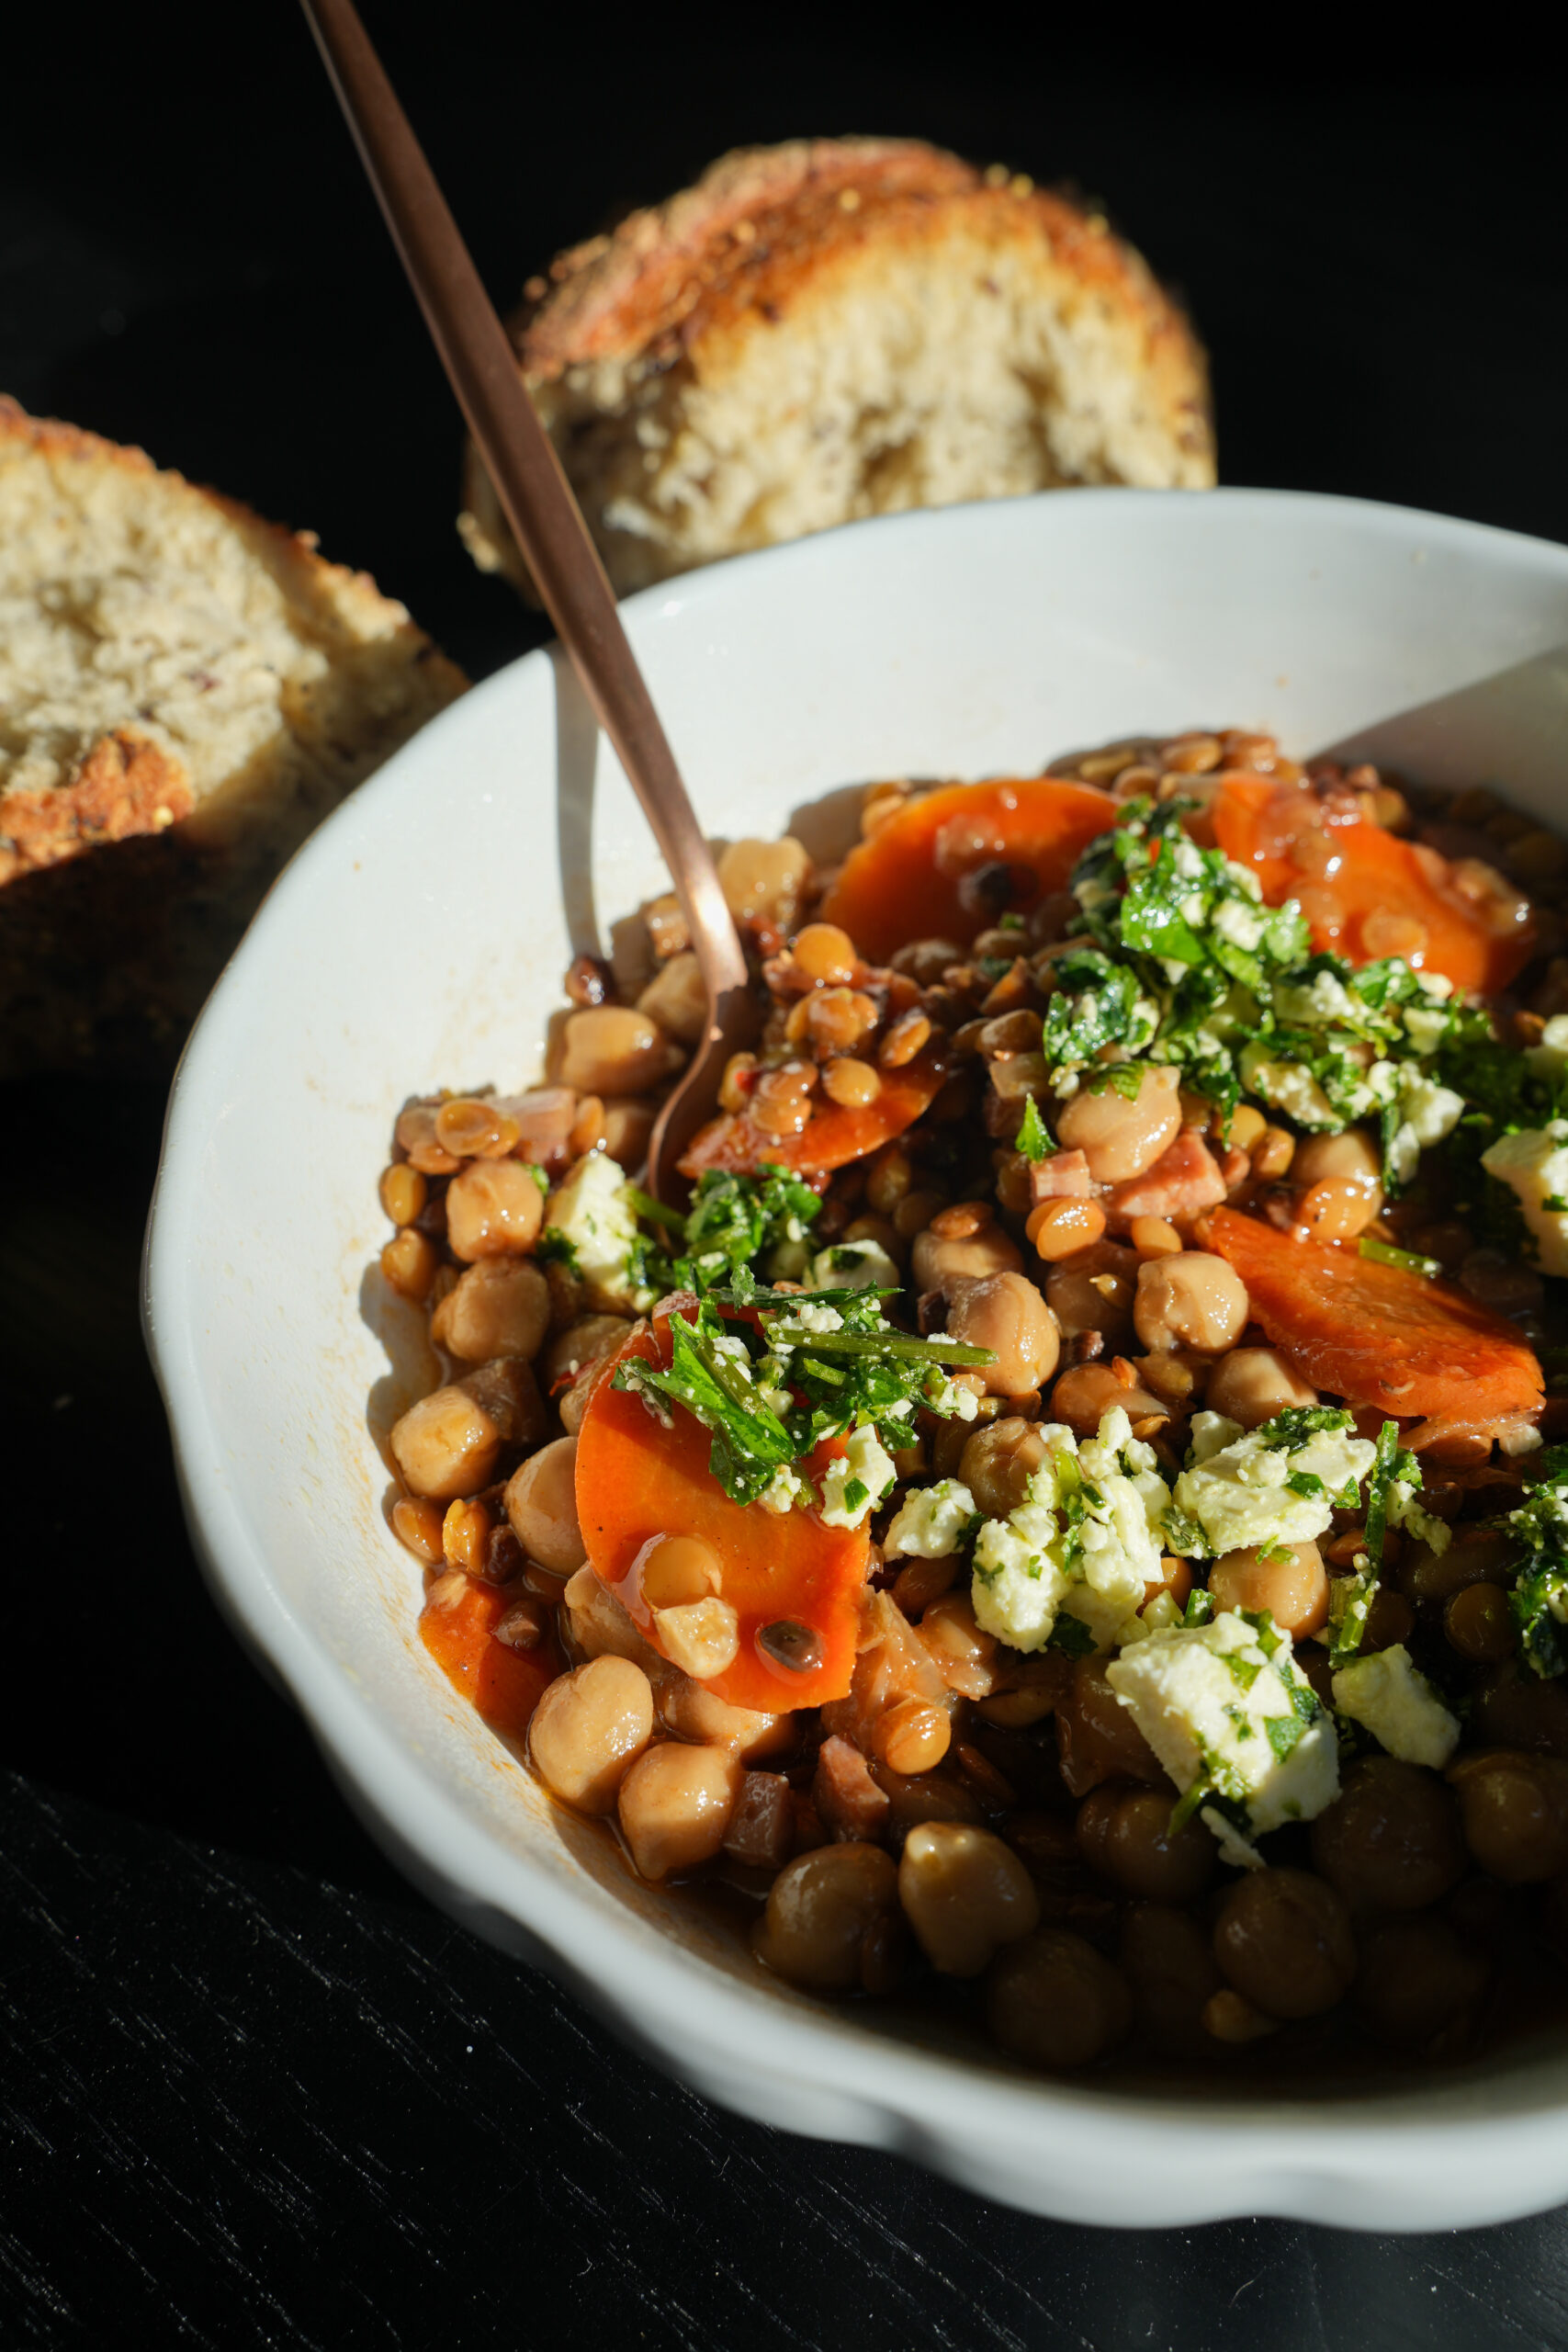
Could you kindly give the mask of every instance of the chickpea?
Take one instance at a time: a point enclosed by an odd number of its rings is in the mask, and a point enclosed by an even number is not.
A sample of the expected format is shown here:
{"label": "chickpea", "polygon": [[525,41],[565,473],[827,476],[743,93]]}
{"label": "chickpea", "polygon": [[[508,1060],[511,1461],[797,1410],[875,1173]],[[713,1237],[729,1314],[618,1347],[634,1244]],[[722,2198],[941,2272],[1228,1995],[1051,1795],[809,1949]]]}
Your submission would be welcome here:
{"label": "chickpea", "polygon": [[1352,1910],[1415,1911],[1441,1899],[1461,1879],[1467,1864],[1455,1797],[1434,1772],[1385,1756],[1371,1756],[1348,1768],[1338,1797],[1311,1826],[1313,1864]]}
{"label": "chickpea", "polygon": [[583,1095],[623,1096],[642,1093],[670,1077],[684,1058],[646,1012],[623,1006],[604,1005],[572,1012],[563,1025],[564,1052],[560,1073],[560,1085]]}
{"label": "chickpea", "polygon": [[619,1823],[639,1873],[647,1880],[659,1882],[675,1871],[691,1870],[718,1854],[740,1789],[743,1769],[738,1757],[725,1749],[666,1741],[645,1748],[621,1781],[617,1808]]}
{"label": "chickpea", "polygon": [[1353,1996],[1356,2008],[1379,2038],[1401,2047],[1423,2046],[1474,2012],[1485,1992],[1489,1972],[1484,1957],[1465,1948],[1450,1924],[1431,1917],[1393,1921],[1376,1930],[1366,1945]]}
{"label": "chickpea", "polygon": [[1107,1779],[1123,1778],[1152,1785],[1163,1792],[1172,1785],[1133,1718],[1106,1680],[1104,1658],[1086,1657],[1075,1661],[1071,1688],[1055,1711],[1055,1722],[1062,1776],[1071,1795],[1081,1797]]}
{"label": "chickpea", "polygon": [[1125,1976],[1082,1937],[1047,1927],[1004,1949],[992,1964],[987,1996],[987,2021],[995,2039],[1013,2056],[1043,2067],[1063,2068],[1088,2065],[1124,2039],[1132,2021],[1132,1994]]}
{"label": "chickpea", "polygon": [[1235,1347],[1248,1321],[1249,1303],[1243,1281],[1224,1258],[1202,1251],[1185,1250],[1179,1254],[1144,1261],[1139,1267],[1133,1320],[1140,1340],[1151,1354],[1183,1348],[1212,1355]]}
{"label": "chickpea", "polygon": [[1040,1921],[1039,1899],[1025,1866],[1009,1846],[989,1830],[969,1824],[931,1821],[911,1828],[906,1839],[898,1871],[898,1895],[905,1915],[928,1961],[940,1973],[966,1977],[979,1975],[999,1946],[1031,1933]]}
{"label": "chickpea", "polygon": [[669,1670],[665,1662],[645,1639],[617,1597],[604,1584],[592,1566],[585,1564],[566,1581],[562,1596],[568,1612],[571,1639],[575,1648],[588,1659],[612,1654],[637,1664],[653,1682],[660,1682]]}
{"label": "chickpea", "polygon": [[1119,1349],[1132,1339],[1132,1315],[1138,1264],[1134,1251],[1113,1242],[1102,1241],[1076,1257],[1053,1264],[1047,1276],[1045,1295],[1063,1333],[1069,1338],[1089,1330],[1100,1332],[1111,1348]]}
{"label": "chickpea", "polygon": [[528,1457],[513,1476],[505,1490],[505,1509],[513,1532],[530,1557],[557,1573],[568,1573],[582,1564],[586,1552],[578,1521],[574,1487],[576,1439],[563,1436]]}
{"label": "chickpea", "polygon": [[1287,1408],[1316,1406],[1319,1394],[1275,1351],[1269,1348],[1235,1348],[1221,1358],[1210,1375],[1205,1397],[1206,1407],[1238,1423],[1244,1430],[1252,1430]]}
{"label": "chickpea", "polygon": [[849,1992],[859,1984],[865,1941],[897,1911],[898,1877],[892,1857],[880,1848],[859,1841],[818,1848],[789,1863],[773,1881],[763,1917],[753,1934],[753,1949],[763,1963],[793,1984],[818,1993]]}
{"label": "chickpea", "polygon": [[1314,2016],[1335,2006],[1349,1988],[1356,1972],[1356,1953],[1348,1912],[1337,1891],[1308,1871],[1286,1868],[1267,1868],[1251,1871],[1230,1890],[1221,1906],[1214,1928],[1213,1950],[1217,1964],[1231,1986],[1268,2017],[1292,2020]]}
{"label": "chickpea", "polygon": [[1337,1135],[1315,1135],[1302,1139],[1297,1146],[1291,1170],[1294,1189],[1302,1192],[1324,1182],[1348,1182],[1377,1194],[1380,1207],[1382,1200],[1382,1153],[1368,1132],[1359,1127],[1350,1127]]}
{"label": "chickpea", "polygon": [[624,1775],[648,1747],[652,1735],[653,1702],[649,1678],[634,1663],[614,1655],[602,1656],[547,1684],[529,1724],[529,1747],[534,1765],[554,1795],[581,1812],[600,1815],[613,1811]]}
{"label": "chickpea", "polygon": [[1244,1547],[1224,1554],[1213,1565],[1207,1583],[1217,1610],[1268,1611],[1280,1628],[1295,1638],[1310,1638],[1328,1621],[1329,1582],[1316,1543],[1305,1542],[1278,1547],[1290,1557],[1260,1559],[1258,1547]]}
{"label": "chickpea", "polygon": [[533,1358],[543,1340],[549,1318],[549,1287],[540,1269],[526,1259],[502,1256],[484,1258],[470,1265],[434,1310],[430,1334],[434,1344],[465,1362],[480,1363],[498,1357]]}
{"label": "chickpea", "polygon": [[1173,1067],[1145,1065],[1136,1095],[1129,1098],[1111,1086],[1098,1093],[1080,1088],[1056,1117],[1057,1139],[1064,1149],[1083,1149],[1091,1177],[1096,1182],[1117,1183],[1144,1174],[1158,1160],[1179,1132],[1180,1122],[1178,1073]]}
{"label": "chickpea", "polygon": [[722,1565],[716,1553],[701,1538],[681,1534],[660,1534],[650,1539],[639,1551],[630,1571],[641,1599],[650,1610],[666,1610],[704,1600],[718,1592],[722,1582]]}
{"label": "chickpea", "polygon": [[1047,1447],[1038,1426],[1015,1416],[1005,1417],[975,1432],[964,1443],[957,1476],[972,1494],[976,1507],[986,1518],[1004,1518],[1025,1499],[1026,1481],[1046,1458]]}
{"label": "chickpea", "polygon": [[1156,1396],[1138,1386],[1127,1388],[1109,1363],[1091,1363],[1070,1367],[1057,1378],[1051,1398],[1051,1418],[1066,1424],[1079,1437],[1094,1436],[1105,1411],[1117,1407],[1125,1410],[1134,1424],[1152,1416],[1165,1417],[1168,1409]]}
{"label": "chickpea", "polygon": [[738,1656],[739,1642],[739,1615],[733,1605],[717,1598],[708,1598],[653,1611],[654,1629],[660,1647],[669,1660],[695,1680],[710,1680],[728,1670]]}
{"label": "chickpea", "polygon": [[1203,2009],[1222,1985],[1208,1938],[1190,1912],[1143,1902],[1129,1910],[1123,1922],[1119,1959],[1132,1989],[1134,2014],[1139,2030],[1166,2053],[1190,2052],[1203,2046]]}
{"label": "chickpea", "polygon": [[440,1501],[470,1495],[490,1483],[502,1447],[502,1434],[491,1416],[463,1389],[448,1385],[420,1400],[399,1419],[389,1434],[390,1450],[404,1482],[413,1495]]}
{"label": "chickpea", "polygon": [[707,996],[695,954],[688,950],[675,955],[665,963],[637,998],[637,1010],[650,1018],[665,1035],[689,1049],[698,1044],[706,1033],[708,1013]]}
{"label": "chickpea", "polygon": [[732,1748],[746,1764],[787,1749],[795,1736],[789,1713],[775,1714],[732,1706],[707,1687],[679,1672],[665,1672],[655,1691],[660,1720],[675,1737],[691,1743]]}
{"label": "chickpea", "polygon": [[1555,1757],[1504,1749],[1461,1755],[1447,1774],[1458,1795],[1463,1836],[1472,1855],[1482,1869],[1506,1884],[1517,1885],[1552,1878],[1568,1867],[1568,1761]]}
{"label": "chickpea", "polygon": [[801,842],[786,835],[777,840],[742,839],[727,846],[717,861],[718,879],[730,910],[737,921],[759,922],[785,933],[792,930],[811,871],[811,859]]}
{"label": "chickpea", "polygon": [[467,1161],[453,1179],[446,1194],[448,1242],[457,1258],[467,1261],[508,1254],[525,1254],[534,1250],[543,1220],[545,1195],[530,1165],[514,1159]]}
{"label": "chickpea", "polygon": [[551,1390],[564,1375],[577,1376],[584,1368],[618,1351],[631,1333],[633,1324],[622,1317],[604,1314],[582,1317],[570,1323],[551,1340],[543,1360],[542,1375],[545,1385]]}
{"label": "chickpea", "polygon": [[969,1236],[942,1238],[927,1228],[917,1233],[912,1244],[911,1263],[913,1285],[917,1292],[944,1291],[953,1279],[974,1280],[998,1273],[1021,1272],[1023,1259],[1018,1247],[999,1226],[992,1225]]}
{"label": "chickpea", "polygon": [[991,1350],[997,1362],[981,1369],[989,1393],[1007,1397],[1022,1397],[1035,1393],[1055,1370],[1061,1343],[1056,1324],[1040,1291],[1020,1272],[1008,1271],[979,1278],[950,1279],[945,1285],[949,1301],[948,1331],[954,1340]]}
{"label": "chickpea", "polygon": [[429,1194],[426,1178],[408,1162],[394,1162],[383,1171],[378,1189],[382,1207],[392,1223],[400,1228],[410,1226],[424,1208]]}
{"label": "chickpea", "polygon": [[1191,1819],[1174,1832],[1170,1828],[1172,1807],[1169,1796],[1153,1789],[1125,1787],[1106,1783],[1093,1791],[1079,1808],[1077,1825],[1078,1849],[1089,1865],[1127,1893],[1154,1904],[1180,1905],[1202,1893],[1213,1876],[1217,1849],[1214,1838],[1204,1825]]}
{"label": "chickpea", "polygon": [[1351,1240],[1368,1228],[1382,1211],[1382,1194],[1347,1179],[1329,1179],[1315,1184],[1297,1195],[1296,1220],[1311,1238],[1329,1243]]}

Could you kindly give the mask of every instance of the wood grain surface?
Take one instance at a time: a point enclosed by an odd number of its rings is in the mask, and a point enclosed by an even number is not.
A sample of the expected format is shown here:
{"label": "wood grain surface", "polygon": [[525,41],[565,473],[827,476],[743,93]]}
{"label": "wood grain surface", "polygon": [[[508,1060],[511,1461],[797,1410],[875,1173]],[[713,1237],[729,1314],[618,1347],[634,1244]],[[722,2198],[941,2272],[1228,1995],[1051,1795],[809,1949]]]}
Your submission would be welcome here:
{"label": "wood grain surface", "polygon": [[[180,1521],[165,1430],[137,1328],[138,1257],[163,1118],[160,1089],[40,1080],[0,1090],[0,1413],[6,1623],[0,1684],[0,2352],[212,2352],[668,2346],[685,2352],[1530,2352],[1568,2344],[1568,2222],[1561,2215],[1463,2236],[1377,2240],[1263,2221],[1166,2233],[1056,2227],[989,2206],[891,2157],[790,2139],[718,2113],[628,2053],[545,1980],[458,1931],[404,1885],[344,1809],[299,1720],[235,1646],[199,1582]],[[854,127],[912,132],[1109,196],[1120,225],[1188,292],[1213,354],[1224,478],[1379,496],[1568,537],[1559,413],[1568,366],[1558,98],[1501,19],[1436,65],[1303,22],[1288,75],[1193,19],[1141,46],[1121,22],[968,21],[931,48],[877,12],[686,27],[617,46],[595,22],[474,0],[438,10],[367,0],[367,13],[496,295],[626,204],[665,194],[729,143]],[[320,533],[327,554],[369,567],[476,676],[539,639],[508,589],[476,575],[455,538],[458,425],[299,17],[265,0],[137,12],[87,0],[70,16],[68,137],[58,11],[7,37],[8,135],[0,165],[0,385]]]}

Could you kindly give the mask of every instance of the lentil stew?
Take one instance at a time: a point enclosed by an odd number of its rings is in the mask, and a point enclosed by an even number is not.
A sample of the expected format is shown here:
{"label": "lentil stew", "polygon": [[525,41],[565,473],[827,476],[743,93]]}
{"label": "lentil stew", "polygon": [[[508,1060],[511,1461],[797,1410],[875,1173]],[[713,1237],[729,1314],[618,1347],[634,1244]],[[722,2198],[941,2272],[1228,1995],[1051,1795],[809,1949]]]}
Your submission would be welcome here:
{"label": "lentil stew", "polygon": [[765,1970],[829,1999],[940,1997],[1027,2067],[1176,2066],[1228,2075],[1455,2060],[1568,1990],[1568,853],[1483,788],[1438,794],[1370,765],[1296,764],[1267,736],[1224,729],[1116,743],[1016,781],[866,789],[856,846],[827,873],[794,840],[731,843],[719,870],[754,970],[759,1031],[684,1161],[689,1204],[659,1204],[637,1182],[654,1115],[704,1024],[702,988],[673,896],[643,907],[630,960],[577,959],[545,1080],[528,1090],[409,1101],[380,1181],[386,1283],[423,1306],[447,1376],[391,1430],[392,1529],[425,1571],[421,1634],[433,1658],[563,1805],[602,1821],[644,1880],[724,1890]]}

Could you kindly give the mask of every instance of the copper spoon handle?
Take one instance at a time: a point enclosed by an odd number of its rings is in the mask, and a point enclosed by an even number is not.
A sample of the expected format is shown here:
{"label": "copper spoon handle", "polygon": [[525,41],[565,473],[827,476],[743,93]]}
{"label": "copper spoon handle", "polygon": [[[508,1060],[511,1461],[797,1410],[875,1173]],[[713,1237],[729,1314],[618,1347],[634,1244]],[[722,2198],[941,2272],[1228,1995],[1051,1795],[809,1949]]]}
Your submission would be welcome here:
{"label": "copper spoon handle", "polygon": [[543,603],[649,821],[679,896],[708,997],[709,1031],[657,1123],[649,1155],[649,1189],[668,1198],[677,1155],[715,1102],[724,1057],[749,1034],[752,1017],[744,956],[712,859],[650,695],[625,633],[612,590],[560,463],[523,382],[518,363],[443,195],[350,0],[302,0],[304,10],[436,347]]}

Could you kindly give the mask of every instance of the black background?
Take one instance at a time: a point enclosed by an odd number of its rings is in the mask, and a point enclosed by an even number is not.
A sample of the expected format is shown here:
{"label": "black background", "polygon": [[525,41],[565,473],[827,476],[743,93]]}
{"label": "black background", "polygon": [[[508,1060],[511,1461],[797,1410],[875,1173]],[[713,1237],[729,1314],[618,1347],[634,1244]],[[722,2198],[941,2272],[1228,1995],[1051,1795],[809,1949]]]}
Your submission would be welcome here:
{"label": "black background", "polygon": [[[190,1560],[136,1317],[137,1260],[163,1111],[154,1091],[39,1080],[0,1090],[0,1352],[6,1611],[0,1799],[0,2346],[481,2346],[1166,2347],[1568,2345],[1568,2233],[1560,2216],[1461,2236],[1371,2240],[1267,2221],[1170,2233],[1102,2234],[1023,2220],[877,2156],[788,2140],[716,2113],[630,2058],[545,1982],[480,1947],[420,1903],[356,1828],[298,1723],[225,1634]],[[626,17],[448,1],[366,13],[499,300],[558,247],[682,183],[726,145],[807,132],[910,131],[1092,193],[1190,302],[1213,358],[1224,480],[1358,492],[1568,539],[1561,96],[1507,17],[1466,20],[1463,45],[1382,50],[1364,17],[1271,19],[1268,52],[1206,22],[1066,28],[1042,11],[970,11],[934,36],[892,11]],[[326,553],[367,567],[476,676],[539,640],[508,590],[472,572],[455,534],[455,417],[298,16],[281,0],[224,0],[220,8],[33,9],[26,39],[8,32],[0,186],[0,386],[320,533]]]}

